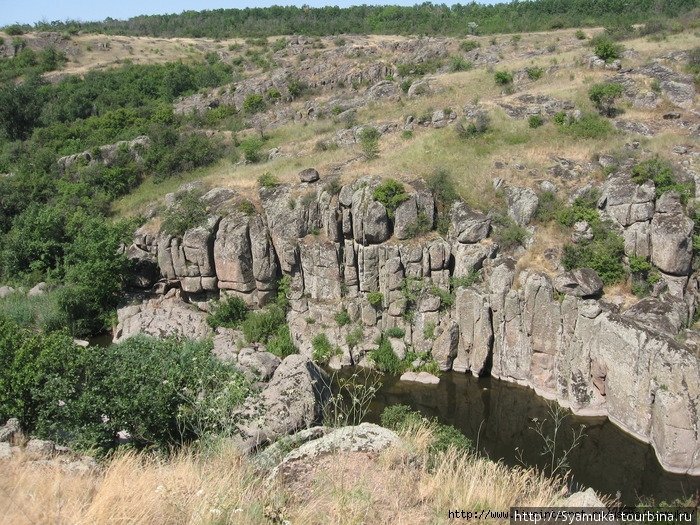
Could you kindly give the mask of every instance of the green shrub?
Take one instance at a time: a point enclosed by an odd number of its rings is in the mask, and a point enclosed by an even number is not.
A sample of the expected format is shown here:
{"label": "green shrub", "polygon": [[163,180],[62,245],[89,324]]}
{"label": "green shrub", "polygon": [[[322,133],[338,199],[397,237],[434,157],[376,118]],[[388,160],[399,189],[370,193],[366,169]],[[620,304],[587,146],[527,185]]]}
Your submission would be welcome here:
{"label": "green shrub", "polygon": [[250,216],[256,214],[256,209],[254,204],[250,200],[244,199],[239,202],[236,207],[238,211],[246,215]]}
{"label": "green shrub", "polygon": [[528,119],[528,121],[529,127],[534,129],[540,127],[544,124],[544,119],[539,115],[531,115]]}
{"label": "green shrub", "polygon": [[263,140],[257,137],[249,137],[240,142],[239,147],[243,154],[245,160],[251,163],[256,163],[263,159],[261,155],[264,144]]}
{"label": "green shrub", "polygon": [[292,99],[296,99],[300,97],[305,94],[308,90],[308,85],[300,79],[294,78],[287,78],[287,86],[289,94]]}
{"label": "green shrub", "polygon": [[369,357],[380,372],[393,375],[399,375],[405,371],[408,365],[409,364],[399,359],[393,351],[390,343],[388,337],[382,335],[377,348],[369,352]]}
{"label": "green shrub", "polygon": [[458,277],[451,277],[450,284],[453,290],[460,288],[467,288],[473,285],[478,282],[481,278],[481,274],[479,270],[471,270],[466,276]]}
{"label": "green shrub", "polygon": [[275,101],[281,99],[281,94],[279,90],[275,88],[271,88],[269,89],[268,89],[265,95],[268,100]]}
{"label": "green shrub", "polygon": [[414,80],[410,79],[405,79],[400,83],[400,87],[403,93],[407,93],[411,86]]}
{"label": "green shrub", "polygon": [[403,130],[401,134],[401,138],[405,140],[409,140],[413,138],[414,136],[414,132],[411,130]]}
{"label": "green shrub", "polygon": [[424,338],[430,340],[434,339],[435,335],[435,331],[436,327],[434,322],[432,321],[427,321],[424,327],[423,334]]}
{"label": "green shrub", "polygon": [[563,205],[554,192],[548,191],[543,191],[538,198],[538,205],[535,214],[535,218],[539,221],[546,223],[556,219],[561,210]]}
{"label": "green shrub", "polygon": [[58,300],[59,296],[54,290],[42,295],[30,297],[22,292],[16,292],[0,299],[0,318],[4,318],[24,328],[34,328],[46,331],[53,331],[65,328],[67,324],[65,313],[61,310]]}
{"label": "green shrub", "polygon": [[446,425],[434,423],[434,435],[435,439],[431,445],[430,450],[433,454],[438,454],[443,453],[452,448],[458,452],[465,453],[469,452],[473,447],[471,440],[454,427],[450,425]]}
{"label": "green shrub", "polygon": [[367,294],[367,299],[370,305],[376,308],[382,307],[383,299],[383,294],[378,291],[374,291]]}
{"label": "green shrub", "polygon": [[250,312],[241,324],[241,328],[247,342],[252,343],[256,342],[265,343],[276,334],[280,326],[286,324],[285,313],[283,309],[276,305],[272,305],[264,310]]}
{"label": "green shrub", "polygon": [[189,191],[176,194],[174,204],[164,211],[163,216],[162,229],[167,233],[174,236],[182,236],[187,230],[203,224],[206,220],[207,216],[206,206],[202,200],[202,193],[198,191]]}
{"label": "green shrub", "polygon": [[8,26],[5,28],[5,32],[10,36],[19,36],[24,34],[24,30],[23,30],[22,26],[21,26],[17,24],[13,24],[13,25]]}
{"label": "green shrub", "polygon": [[[600,117],[599,115],[592,113],[583,114],[579,120],[563,121],[560,129],[576,138],[587,139],[602,139],[607,137],[614,132],[614,128],[608,120]],[[566,119],[565,113],[563,118]],[[555,122],[559,122],[558,118]]]}
{"label": "green shrub", "polygon": [[454,304],[455,300],[455,296],[448,291],[444,290],[437,286],[433,286],[430,290],[431,294],[437,296],[440,300],[440,311],[451,308]]}
{"label": "green shrub", "polygon": [[535,81],[540,79],[544,74],[544,69],[540,67],[536,67],[535,66],[531,67],[527,67],[526,70],[529,79]]}
{"label": "green shrub", "polygon": [[397,327],[393,327],[386,330],[385,333],[386,336],[392,338],[403,338],[405,335],[405,331],[403,328]]}
{"label": "green shrub", "polygon": [[608,37],[602,35],[591,39],[591,45],[593,46],[595,55],[606,62],[611,62],[614,60],[619,59],[623,51],[623,47]]}
{"label": "green shrub", "polygon": [[290,355],[298,353],[298,350],[293,341],[288,324],[282,324],[278,329],[274,336],[269,339],[266,347],[267,351],[282,359]]}
{"label": "green shrub", "polygon": [[312,343],[313,355],[312,353],[313,360],[321,364],[327,364],[331,358],[339,353],[339,350],[330,343],[326,334],[324,333],[319,333],[313,338]]}
{"label": "green shrub", "polygon": [[258,177],[258,184],[262,187],[266,188],[270,188],[275,187],[279,185],[279,180],[276,176],[269,172],[266,172]]}
{"label": "green shrub", "polygon": [[263,95],[255,93],[250,93],[252,94],[247,95],[243,103],[243,110],[248,114],[254,114],[265,110],[265,101]]}
{"label": "green shrub", "polygon": [[364,126],[359,135],[359,143],[364,156],[367,160],[371,160],[377,158],[379,153],[379,138],[381,135],[379,131],[375,128],[370,126]]}
{"label": "green shrub", "polygon": [[490,128],[490,118],[488,114],[484,112],[479,112],[474,118],[463,121],[458,121],[455,127],[456,132],[460,138],[465,139],[484,134]]}
{"label": "green shrub", "polygon": [[579,40],[585,40],[587,39],[587,35],[586,34],[583,30],[580,29],[575,32],[575,37]]}
{"label": "green shrub", "polygon": [[409,199],[409,196],[402,184],[394,179],[387,179],[376,187],[373,193],[373,198],[385,206],[388,216],[393,219],[396,210],[401,203]]}
{"label": "green shrub", "polygon": [[402,77],[413,76],[423,76],[427,74],[434,73],[443,63],[439,60],[425,60],[421,62],[409,63],[402,63],[397,65],[397,74]]}
{"label": "green shrub", "polygon": [[207,319],[208,324],[215,329],[219,327],[232,328],[238,327],[245,318],[248,312],[248,307],[243,299],[233,296],[221,301],[216,302],[213,307],[213,312],[211,312]]}
{"label": "green shrub", "polygon": [[460,50],[464,52],[468,52],[478,48],[481,47],[479,42],[472,40],[465,40],[461,42],[460,43]]}
{"label": "green shrub", "polygon": [[362,340],[364,333],[362,326],[357,326],[347,334],[346,338],[346,342],[349,347],[352,348],[356,347]]}
{"label": "green shrub", "polygon": [[494,79],[497,85],[506,86],[512,84],[513,80],[513,74],[508,71],[497,71],[494,75]]}
{"label": "green shrub", "polygon": [[594,227],[600,223],[600,217],[597,207],[598,191],[591,191],[575,199],[571,206],[558,209],[555,213],[555,217],[558,222],[564,226],[571,227],[577,222],[585,221]]}
{"label": "green shrub", "polygon": [[459,199],[459,195],[456,190],[449,172],[443,169],[438,169],[427,181],[427,185],[435,198],[437,211],[437,229],[440,234],[446,235],[448,231],[450,222],[449,211],[452,204]]}
{"label": "green shrub", "polygon": [[583,242],[573,245],[565,245],[561,264],[568,270],[579,268],[592,268],[597,272],[604,284],[609,285],[621,282],[627,276],[622,260],[624,253],[624,239],[610,230],[606,235],[595,237],[591,242]]}
{"label": "green shrub", "polygon": [[422,425],[427,426],[433,433],[433,440],[429,448],[430,455],[435,455],[442,454],[451,448],[460,453],[468,453],[473,447],[472,442],[458,430],[454,426],[440,424],[436,419],[430,420],[422,416],[419,412],[412,410],[410,406],[398,404],[399,405],[391,405],[385,408],[380,416],[380,423],[385,427],[400,432]]}
{"label": "green shrub", "polygon": [[495,227],[492,236],[502,249],[507,250],[519,246],[524,246],[529,237],[529,233],[524,227],[519,225],[508,216],[500,215],[495,218],[494,223]]}
{"label": "green shrub", "polygon": [[423,418],[419,412],[415,411],[408,405],[397,404],[388,406],[383,410],[380,416],[381,425],[389,429],[399,432],[408,428],[417,426],[423,422]]}
{"label": "green shrub", "polygon": [[698,46],[688,51],[688,60],[687,67],[688,71],[696,76],[696,82],[699,80],[697,75],[700,75],[700,46]]}
{"label": "green shrub", "polygon": [[603,114],[610,117],[615,115],[617,111],[615,107],[615,102],[624,92],[622,84],[616,83],[605,82],[607,83],[594,84],[589,90],[589,97],[599,111]]}
{"label": "green shrub", "polygon": [[453,56],[450,60],[450,71],[455,72],[467,71],[473,68],[473,64],[469,61],[468,61],[462,57],[458,56]]}
{"label": "green shrub", "polygon": [[657,157],[643,161],[635,165],[632,170],[632,180],[636,183],[641,185],[650,179],[655,185],[657,198],[668,191],[675,191],[679,193],[683,202],[686,202],[693,194],[693,188],[691,183],[679,183],[674,175],[673,168],[669,162]]}
{"label": "green shrub", "polygon": [[335,314],[334,318],[338,326],[344,326],[350,323],[351,321],[350,317],[346,309],[343,308],[343,309]]}

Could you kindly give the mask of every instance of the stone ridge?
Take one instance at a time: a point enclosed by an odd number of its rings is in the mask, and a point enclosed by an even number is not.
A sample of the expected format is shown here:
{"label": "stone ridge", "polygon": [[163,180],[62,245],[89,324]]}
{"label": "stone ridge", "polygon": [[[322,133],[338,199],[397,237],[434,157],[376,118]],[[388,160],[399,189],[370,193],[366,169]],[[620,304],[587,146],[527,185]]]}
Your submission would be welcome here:
{"label": "stone ridge", "polygon": [[[449,232],[443,238],[434,230],[409,239],[419,215],[431,231],[436,223],[436,206],[431,194],[419,180],[407,188],[409,195],[390,220],[387,210],[371,196],[380,179],[362,178],[332,194],[319,184],[286,185],[260,189],[261,214],[248,215],[219,204],[207,224],[189,230],[181,237],[139,231],[129,253],[156,263],[163,278],[153,289],[162,293],[175,286],[186,301],[206,309],[205,300],[231,294],[244,298],[253,307],[263,306],[274,296],[279,276],[288,276],[291,281],[289,323],[291,334],[303,355],[312,355],[311,339],[322,330],[343,353],[332,360],[331,366],[370,365],[367,354],[382,331],[399,326],[406,333],[394,348],[400,354],[409,345],[417,352],[430,352],[442,369],[491,376],[529,386],[579,414],[604,415],[629,433],[652,444],[663,467],[672,472],[700,475],[700,358],[692,336],[679,340],[696,309],[697,275],[691,275],[690,256],[692,227],[676,196],[667,194],[657,199],[653,185],[632,186],[628,174],[613,173],[604,185],[599,210],[622,231],[627,255],[650,255],[662,274],[662,283],[652,295],[623,312],[605,298],[598,276],[590,269],[559,274],[556,278],[530,270],[516,271],[516,258],[501,252],[490,236],[491,217],[458,202],[451,208]],[[117,336],[121,338],[160,325],[158,334],[200,335],[204,313],[189,332],[190,321],[154,324],[152,317],[185,310],[185,316],[192,316],[193,306],[163,307],[121,309]],[[357,325],[363,328],[362,340],[351,348],[345,338]],[[333,316],[345,309],[352,323],[340,327]],[[369,294],[381,293],[382,305],[370,304]],[[480,279],[461,287],[460,282],[480,271]]]}

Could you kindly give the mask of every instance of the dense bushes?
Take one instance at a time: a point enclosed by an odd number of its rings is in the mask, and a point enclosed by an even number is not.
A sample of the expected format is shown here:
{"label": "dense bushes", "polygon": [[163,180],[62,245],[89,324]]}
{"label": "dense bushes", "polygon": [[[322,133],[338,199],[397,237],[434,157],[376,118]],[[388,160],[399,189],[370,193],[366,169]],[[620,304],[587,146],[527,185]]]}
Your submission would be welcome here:
{"label": "dense bushes", "polygon": [[312,354],[313,360],[321,364],[327,364],[333,356],[340,352],[339,350],[331,344],[326,334],[321,332],[312,339],[312,346],[313,352]]}
{"label": "dense bushes", "polygon": [[[12,173],[12,177],[0,177],[0,282],[30,286],[39,281],[48,281],[54,289],[51,325],[60,317],[75,335],[86,335],[111,325],[110,317],[126,271],[126,259],[118,247],[129,238],[127,230],[135,225],[115,224],[108,218],[110,201],[133,190],[147,175],[157,180],[216,161],[223,152],[223,146],[192,130],[188,117],[174,116],[171,104],[174,98],[204,87],[216,86],[230,79],[230,67],[218,62],[185,65],[181,63],[143,66],[129,65],[115,69],[91,72],[81,78],[72,76],[50,85],[32,75],[34,68],[60,65],[61,56],[47,51],[33,55],[24,49],[16,59],[23,59],[25,82],[4,84],[0,89],[0,173]],[[178,234],[203,220],[205,211],[197,198],[186,196],[164,215],[166,231]],[[143,134],[149,135],[150,144],[122,145],[105,157],[101,146]],[[59,166],[58,157],[84,151],[90,155]],[[37,315],[26,314],[24,318],[45,324]]]}
{"label": "dense bushes", "polygon": [[388,337],[382,335],[379,341],[377,348],[368,353],[370,358],[378,370],[385,374],[398,375],[402,373],[408,365],[402,361],[394,352]]}
{"label": "dense bushes", "polygon": [[615,232],[609,224],[601,219],[597,207],[598,194],[594,192],[589,192],[578,197],[570,207],[560,209],[556,214],[557,221],[564,226],[570,227],[580,221],[585,221],[590,225],[593,236],[592,240],[582,240],[576,244],[569,244],[564,247],[562,263],[568,271],[577,268],[592,268],[597,272],[604,284],[609,285],[622,281],[626,276],[626,270],[623,263],[624,251],[624,242],[621,236]]}
{"label": "dense bushes", "polygon": [[404,187],[401,183],[394,179],[387,179],[374,189],[373,196],[374,199],[384,205],[390,218],[393,218],[396,210],[401,203],[407,200],[409,196]]}
{"label": "dense bushes", "polygon": [[248,390],[242,377],[232,369],[216,360],[211,354],[210,343],[179,342],[173,339],[165,340],[137,337],[109,348],[76,346],[68,335],[58,332],[45,335],[23,330],[10,322],[0,318],[0,355],[5,366],[0,371],[0,419],[18,417],[26,432],[84,449],[95,449],[104,452],[117,446],[117,432],[128,431],[135,447],[153,447],[166,451],[172,446],[184,443],[211,431],[219,431],[231,409],[244,399]]}
{"label": "dense bushes", "polygon": [[681,183],[677,181],[670,163],[658,157],[643,161],[635,165],[632,170],[632,180],[640,185],[649,180],[654,183],[657,197],[669,191],[675,191],[679,193],[684,202],[695,193],[693,191],[692,183]]}
{"label": "dense bushes", "polygon": [[343,9],[336,7],[311,8],[307,6],[234,9],[219,9],[201,12],[189,11],[181,14],[141,16],[124,21],[109,19],[103,22],[83,22],[73,21],[44,23],[36,24],[38,29],[47,31],[80,30],[99,33],[159,36],[227,38],[236,37],[261,37],[285,34],[324,35],[357,34],[437,34],[466,36],[472,34],[531,32],[582,26],[603,26],[638,23],[664,16],[675,16],[692,10],[697,4],[692,0],[670,0],[659,3],[653,0],[640,0],[634,3],[634,10],[626,0],[575,0],[563,2],[555,0],[539,0],[532,2],[482,4],[476,3],[448,6],[425,3],[411,7],[362,5]]}
{"label": "dense bushes", "polygon": [[586,113],[577,119],[568,117],[564,112],[555,115],[553,119],[562,131],[576,138],[589,139],[601,139],[606,137],[614,132],[612,124],[607,120],[594,113]]}
{"label": "dense bushes", "polygon": [[218,302],[214,305],[213,310],[207,319],[208,324],[215,329],[219,327],[234,328],[240,325],[248,313],[248,308],[246,304],[241,298],[233,296]]}
{"label": "dense bushes", "polygon": [[250,312],[242,323],[241,328],[246,339],[249,343],[256,342],[265,343],[271,338],[276,335],[280,326],[286,324],[285,314],[284,310],[276,305],[272,305],[268,309],[264,310]]}
{"label": "dense bushes", "polygon": [[450,425],[441,424],[435,419],[426,418],[406,405],[399,404],[387,406],[380,416],[381,425],[390,429],[401,432],[420,426],[426,426],[432,433],[433,439],[429,448],[429,452],[435,455],[443,453],[451,448],[462,453],[466,453],[473,449],[473,443],[457,429]]}

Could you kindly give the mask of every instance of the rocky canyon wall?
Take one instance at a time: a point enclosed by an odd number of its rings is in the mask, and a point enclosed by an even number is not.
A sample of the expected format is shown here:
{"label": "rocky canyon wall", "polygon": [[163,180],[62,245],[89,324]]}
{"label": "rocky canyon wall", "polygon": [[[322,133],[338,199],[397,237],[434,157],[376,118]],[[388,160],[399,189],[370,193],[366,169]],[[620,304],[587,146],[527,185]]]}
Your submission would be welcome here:
{"label": "rocky canyon wall", "polygon": [[[700,475],[700,359],[695,332],[685,328],[695,312],[697,280],[691,269],[692,223],[672,193],[656,198],[653,185],[637,186],[622,172],[606,181],[599,207],[624,236],[626,254],[649,256],[663,277],[650,296],[625,309],[618,297],[603,294],[602,283],[594,271],[585,269],[551,275],[518,264],[519,252],[503,253],[491,237],[491,217],[458,202],[451,207],[447,235],[436,233],[436,202],[420,180],[409,185],[409,195],[392,214],[372,197],[379,180],[366,177],[332,192],[332,185],[310,182],[261,189],[258,213],[241,213],[236,194],[219,188],[204,195],[212,215],[206,224],[189,230],[181,237],[139,230],[127,253],[143,267],[156,264],[161,278],[151,290],[163,294],[175,287],[186,302],[206,310],[206,300],[230,293],[242,297],[253,307],[263,306],[275,295],[280,276],[290,276],[288,324],[301,353],[311,355],[311,339],[322,331],[341,351],[331,366],[365,365],[380,333],[395,326],[403,329],[405,336],[391,339],[393,351],[401,358],[409,351],[431,353],[442,369],[484,374],[525,385],[581,414],[607,415],[617,425],[653,446],[665,470]],[[209,329],[188,305],[164,307],[161,299],[120,309],[116,340],[140,331],[161,335],[176,332],[204,337]],[[537,206],[537,194],[524,188],[506,188],[512,219],[526,226]],[[351,322],[340,327],[334,316],[344,309]],[[135,281],[148,288],[156,281],[145,276]],[[361,338],[347,338],[362,327]],[[158,316],[171,316],[169,321],[153,321]]]}

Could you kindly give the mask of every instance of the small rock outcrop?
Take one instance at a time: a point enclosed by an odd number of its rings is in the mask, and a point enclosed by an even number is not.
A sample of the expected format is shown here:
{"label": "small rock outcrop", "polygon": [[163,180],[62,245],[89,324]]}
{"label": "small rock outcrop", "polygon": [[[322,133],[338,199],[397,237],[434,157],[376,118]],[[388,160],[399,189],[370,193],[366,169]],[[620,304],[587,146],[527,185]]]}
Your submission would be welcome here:
{"label": "small rock outcrop", "polygon": [[596,272],[589,268],[582,268],[561,274],[554,279],[554,286],[557,291],[564,294],[582,298],[599,297],[603,290],[603,283]]}
{"label": "small rock outcrop", "polygon": [[242,420],[238,426],[240,434],[240,448],[245,452],[250,452],[259,446],[273,441],[280,437],[320,423],[323,408],[330,394],[330,381],[324,372],[308,358],[300,355],[291,355],[283,360],[274,372],[272,378],[259,395],[248,398],[243,406],[238,412],[238,417]]}
{"label": "small rock outcrop", "polygon": [[400,442],[400,439],[396,433],[390,430],[371,423],[363,423],[356,426],[342,427],[332,431],[319,438],[308,441],[286,455],[270,474],[271,479],[281,475],[283,478],[294,477],[298,469],[304,469],[306,465],[315,461],[320,457],[333,453],[342,452],[361,452],[371,454],[376,454]]}

